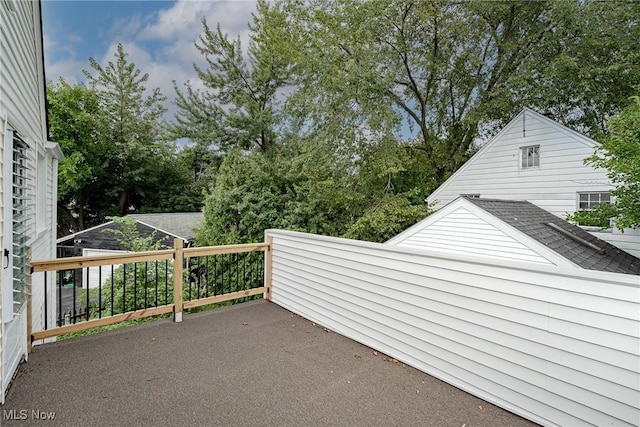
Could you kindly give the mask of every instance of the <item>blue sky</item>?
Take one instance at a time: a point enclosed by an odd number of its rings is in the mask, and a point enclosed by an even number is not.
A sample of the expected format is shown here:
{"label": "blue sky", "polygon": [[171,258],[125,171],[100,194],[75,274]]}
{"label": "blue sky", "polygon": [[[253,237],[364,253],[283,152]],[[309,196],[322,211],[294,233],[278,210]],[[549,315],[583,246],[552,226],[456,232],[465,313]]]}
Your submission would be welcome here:
{"label": "blue sky", "polygon": [[239,36],[245,47],[248,40],[248,23],[255,8],[255,1],[200,1],[188,0],[166,1],[115,1],[76,1],[42,0],[45,45],[45,66],[48,80],[56,81],[61,77],[70,83],[78,84],[84,80],[83,69],[91,71],[88,57],[92,57],[102,64],[113,59],[117,44],[122,43],[132,62],[143,72],[149,73],[148,89],[159,88],[168,99],[167,106],[170,110],[169,117],[175,109],[170,102],[174,98],[173,79],[181,84],[189,80],[198,86],[193,66],[194,62],[201,63],[203,59],[193,45],[202,30],[201,18],[205,18],[211,28],[220,23],[222,30],[234,38]]}

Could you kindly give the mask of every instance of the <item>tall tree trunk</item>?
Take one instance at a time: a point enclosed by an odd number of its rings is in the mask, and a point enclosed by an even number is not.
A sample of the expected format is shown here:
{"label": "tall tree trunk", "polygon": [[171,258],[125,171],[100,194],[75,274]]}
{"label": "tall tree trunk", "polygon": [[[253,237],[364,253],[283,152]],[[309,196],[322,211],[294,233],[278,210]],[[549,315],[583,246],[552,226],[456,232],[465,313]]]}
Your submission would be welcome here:
{"label": "tall tree trunk", "polygon": [[120,192],[119,199],[119,215],[123,217],[126,213],[127,205],[126,207],[128,195],[128,190],[123,190]]}

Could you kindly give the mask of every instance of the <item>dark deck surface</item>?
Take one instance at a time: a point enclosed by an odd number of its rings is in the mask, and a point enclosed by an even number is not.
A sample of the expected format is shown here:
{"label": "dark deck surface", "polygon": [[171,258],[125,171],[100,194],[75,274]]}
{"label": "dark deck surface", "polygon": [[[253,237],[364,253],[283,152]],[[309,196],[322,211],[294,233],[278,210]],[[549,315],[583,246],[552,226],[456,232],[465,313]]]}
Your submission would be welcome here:
{"label": "dark deck surface", "polygon": [[[261,300],[188,316],[180,324],[165,320],[37,347],[20,369],[2,408],[2,426],[297,426],[529,426],[533,424],[423,373],[376,353],[371,349],[314,324],[276,305]],[[55,419],[46,421],[35,420],[36,411],[55,413]],[[25,420],[8,420],[11,416]]]}

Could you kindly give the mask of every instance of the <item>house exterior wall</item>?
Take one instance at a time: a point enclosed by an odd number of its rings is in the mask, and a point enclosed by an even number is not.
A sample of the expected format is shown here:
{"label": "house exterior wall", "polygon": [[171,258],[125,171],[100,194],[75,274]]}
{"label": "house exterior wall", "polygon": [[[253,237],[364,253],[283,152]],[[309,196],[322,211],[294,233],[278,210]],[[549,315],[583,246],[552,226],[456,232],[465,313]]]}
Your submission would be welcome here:
{"label": "house exterior wall", "polygon": [[283,231],[268,230],[267,235],[273,237],[272,264],[272,301],[315,322],[430,374],[488,401],[543,425],[637,425],[640,408],[640,318],[640,284],[635,276],[500,261],[416,251],[386,245]]}
{"label": "house exterior wall", "polygon": [[[439,209],[463,194],[478,194],[483,198],[491,198],[511,200],[526,200],[564,219],[568,213],[573,213],[577,210],[578,192],[605,192],[613,189],[605,171],[584,164],[584,159],[592,155],[598,143],[530,110],[525,109],[497,135],[490,141],[458,171],[428,197],[427,201]],[[623,233],[615,229],[594,235],[640,257],[640,230],[627,230]],[[521,147],[540,145],[540,167],[521,168]]]}
{"label": "house exterior wall", "polygon": [[[6,201],[6,195],[12,193],[12,182],[5,177],[10,176],[13,166],[4,160],[10,153],[6,150],[13,150],[13,140],[5,130],[10,129],[18,134],[28,146],[25,154],[28,158],[30,180],[27,204],[30,208],[29,221],[31,225],[28,236],[27,244],[32,250],[32,256],[40,259],[55,258],[56,206],[57,159],[62,157],[58,145],[47,142],[44,67],[42,53],[41,13],[39,1],[22,1],[10,0],[0,2],[0,115],[3,128],[0,143],[0,176],[2,180],[0,205],[0,243],[3,249],[12,248],[12,236],[5,231],[12,228],[13,209]],[[9,321],[5,321],[13,307],[0,306],[0,329],[4,335],[0,340],[0,378],[2,385],[1,402],[20,358],[26,357],[26,310],[23,305],[22,313]],[[44,298],[43,279],[36,279],[33,283],[33,322],[36,327],[42,323],[44,314],[41,304]],[[0,294],[7,294],[7,284],[14,278],[8,268],[0,270]],[[48,283],[54,283],[51,275]]]}

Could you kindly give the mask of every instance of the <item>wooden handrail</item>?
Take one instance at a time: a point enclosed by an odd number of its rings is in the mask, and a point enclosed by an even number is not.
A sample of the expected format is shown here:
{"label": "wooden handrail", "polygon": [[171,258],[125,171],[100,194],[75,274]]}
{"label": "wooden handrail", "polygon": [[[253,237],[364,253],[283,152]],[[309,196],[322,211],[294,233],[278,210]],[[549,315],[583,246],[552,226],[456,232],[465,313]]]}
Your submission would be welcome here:
{"label": "wooden handrail", "polygon": [[104,265],[123,264],[168,259],[172,259],[174,255],[174,249],[150,251],[123,254],[74,257],[30,261],[29,264],[32,268],[32,272],[37,272],[67,270]]}
{"label": "wooden handrail", "polygon": [[239,253],[259,251],[266,251],[270,244],[266,243],[255,243],[217,246],[187,248],[183,250],[185,257],[193,257],[231,253]]}
{"label": "wooden handrail", "polygon": [[[107,265],[133,263],[169,259],[174,259],[175,249],[118,254],[83,256],[62,258],[41,260],[33,260],[28,263],[32,268],[32,272],[37,272],[67,270],[90,267]],[[231,253],[241,253],[259,251],[265,251],[269,248],[269,243],[251,243],[244,244],[188,248],[183,249],[184,257],[193,257]]]}

